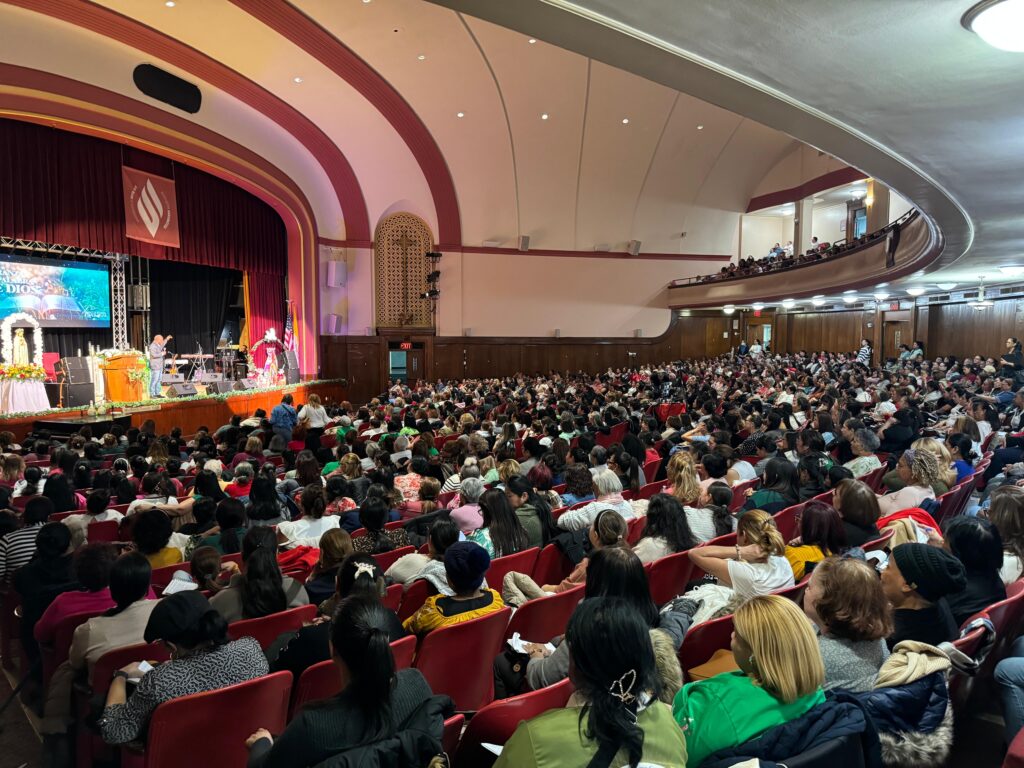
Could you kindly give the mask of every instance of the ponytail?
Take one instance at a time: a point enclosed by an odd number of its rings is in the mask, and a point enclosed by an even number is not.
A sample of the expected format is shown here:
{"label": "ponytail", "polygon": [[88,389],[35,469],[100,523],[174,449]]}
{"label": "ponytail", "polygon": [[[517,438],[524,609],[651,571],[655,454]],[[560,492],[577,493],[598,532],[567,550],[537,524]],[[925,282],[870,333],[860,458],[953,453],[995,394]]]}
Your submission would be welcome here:
{"label": "ponytail", "polygon": [[772,516],[763,510],[755,509],[747,512],[739,519],[738,528],[742,532],[747,543],[760,545],[763,550],[771,556],[782,556],[785,552],[785,541],[778,529]]}
{"label": "ponytail", "polygon": [[[287,600],[283,586],[283,578],[277,562],[275,548],[259,545],[244,558],[245,569],[241,579],[240,592],[243,619],[258,618],[283,611],[287,608]],[[251,529],[250,534],[256,531],[265,530],[273,533],[272,529],[264,528]],[[246,535],[246,545],[252,536]]]}

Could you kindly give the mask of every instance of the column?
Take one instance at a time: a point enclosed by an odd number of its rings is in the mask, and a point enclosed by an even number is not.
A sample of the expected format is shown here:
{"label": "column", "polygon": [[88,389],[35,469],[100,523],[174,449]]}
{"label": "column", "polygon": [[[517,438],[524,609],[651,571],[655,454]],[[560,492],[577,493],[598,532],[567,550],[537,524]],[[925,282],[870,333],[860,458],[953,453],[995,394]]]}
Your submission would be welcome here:
{"label": "column", "polygon": [[886,226],[890,221],[889,210],[890,190],[878,180],[871,179],[867,182],[866,193],[864,201],[867,209],[867,233],[875,232]]}
{"label": "column", "polygon": [[797,201],[796,206],[794,226],[794,253],[805,253],[811,246],[811,239],[813,235],[813,204],[811,198],[805,198]]}

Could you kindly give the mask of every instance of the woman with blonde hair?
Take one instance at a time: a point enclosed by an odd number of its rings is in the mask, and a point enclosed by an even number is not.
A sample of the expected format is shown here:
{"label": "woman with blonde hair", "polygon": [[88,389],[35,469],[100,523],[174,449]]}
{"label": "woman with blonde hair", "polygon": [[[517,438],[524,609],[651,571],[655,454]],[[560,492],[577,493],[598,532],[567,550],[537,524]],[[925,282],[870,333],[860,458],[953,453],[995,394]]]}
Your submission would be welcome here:
{"label": "woman with blonde hair", "polygon": [[751,510],[738,519],[737,530],[737,544],[733,546],[702,546],[689,550],[690,559],[694,566],[717,578],[719,585],[730,588],[736,597],[743,600],[794,585],[793,569],[785,556],[786,544],[772,517],[763,510]]}
{"label": "woman with blonde hair", "polygon": [[[919,438],[910,445],[912,450],[923,450],[933,454],[938,463],[940,481],[949,489],[956,485],[957,473],[950,452],[943,441],[933,438]],[[888,490],[897,491],[905,487],[905,483],[895,469],[884,476],[883,483]],[[937,489],[936,495],[941,495]]]}
{"label": "woman with blonde hair", "polygon": [[1013,484],[1002,486],[993,491],[990,497],[989,518],[999,532],[1004,550],[1003,561],[999,574],[1004,586],[1012,583],[1024,576],[1024,489]]}
{"label": "woman with blonde hair", "polygon": [[813,628],[796,604],[778,595],[761,595],[747,600],[735,612],[731,649],[739,670],[685,685],[676,696],[672,714],[685,733],[688,765],[698,765],[718,751],[742,744],[772,728],[796,719],[826,700],[821,686],[825,683],[824,664]]}
{"label": "woman with blonde hair", "polygon": [[942,481],[939,475],[939,465],[933,453],[923,450],[909,449],[902,454],[897,464],[897,471],[905,485],[904,489],[878,497],[880,513],[883,518],[901,510],[919,507],[925,499],[935,499],[938,494],[948,492],[948,487]]}
{"label": "woman with blonde hair", "polygon": [[503,487],[507,482],[510,476],[522,474],[520,463],[514,459],[507,459],[499,464],[497,468],[499,482]]}
{"label": "woman with blonde hair", "polygon": [[671,487],[671,494],[687,507],[698,507],[702,491],[699,478],[693,456],[687,451],[679,451],[671,457],[666,473]]}

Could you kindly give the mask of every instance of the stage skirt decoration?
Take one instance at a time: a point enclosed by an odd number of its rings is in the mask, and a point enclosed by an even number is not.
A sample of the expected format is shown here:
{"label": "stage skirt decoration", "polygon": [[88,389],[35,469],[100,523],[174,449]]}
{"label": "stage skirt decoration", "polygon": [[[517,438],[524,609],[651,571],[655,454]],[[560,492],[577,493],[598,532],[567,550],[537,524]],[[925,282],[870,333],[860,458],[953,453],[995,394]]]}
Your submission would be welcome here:
{"label": "stage skirt decoration", "polygon": [[51,406],[48,400],[44,384],[40,379],[31,380],[1,379],[0,384],[0,413],[5,414],[39,412],[48,410]]}

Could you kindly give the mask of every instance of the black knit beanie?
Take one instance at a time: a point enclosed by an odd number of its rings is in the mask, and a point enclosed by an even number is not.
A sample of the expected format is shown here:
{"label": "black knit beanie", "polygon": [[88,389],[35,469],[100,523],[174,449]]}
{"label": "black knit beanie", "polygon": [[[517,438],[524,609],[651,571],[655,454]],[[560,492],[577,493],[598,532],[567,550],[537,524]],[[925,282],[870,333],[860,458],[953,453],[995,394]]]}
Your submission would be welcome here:
{"label": "black knit beanie", "polygon": [[965,569],[960,561],[954,556],[942,549],[922,543],[908,543],[896,547],[891,554],[904,579],[921,597],[930,602],[935,602],[945,595],[961,591],[966,585]]}

